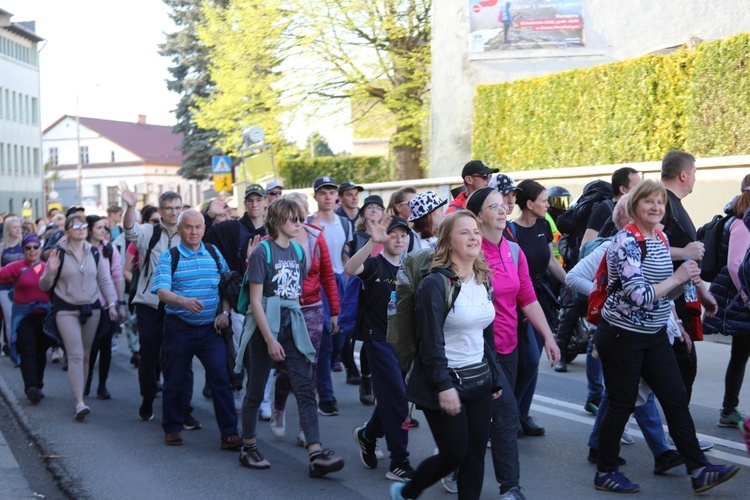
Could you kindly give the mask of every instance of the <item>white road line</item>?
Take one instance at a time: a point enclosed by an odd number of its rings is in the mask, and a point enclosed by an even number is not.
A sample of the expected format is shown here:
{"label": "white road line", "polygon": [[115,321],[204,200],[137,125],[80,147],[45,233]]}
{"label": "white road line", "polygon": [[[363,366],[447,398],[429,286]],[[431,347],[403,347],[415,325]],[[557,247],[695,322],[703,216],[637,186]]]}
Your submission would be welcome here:
{"label": "white road line", "polygon": [[[591,426],[594,424],[594,418],[583,410],[581,405],[555,399],[538,395],[534,395],[534,399],[538,403],[532,403],[531,407],[534,411],[562,418]],[[718,458],[722,460],[750,467],[750,458],[744,457],[718,450],[714,449],[705,452],[706,455]],[[721,438],[714,436],[698,433],[698,437],[711,441],[716,445],[742,452],[745,452],[746,448],[743,444]],[[630,426],[629,433],[633,436],[643,439],[643,434],[637,426]],[[575,411],[574,413],[538,404],[539,402]],[[663,426],[665,433],[668,432],[667,426]]]}

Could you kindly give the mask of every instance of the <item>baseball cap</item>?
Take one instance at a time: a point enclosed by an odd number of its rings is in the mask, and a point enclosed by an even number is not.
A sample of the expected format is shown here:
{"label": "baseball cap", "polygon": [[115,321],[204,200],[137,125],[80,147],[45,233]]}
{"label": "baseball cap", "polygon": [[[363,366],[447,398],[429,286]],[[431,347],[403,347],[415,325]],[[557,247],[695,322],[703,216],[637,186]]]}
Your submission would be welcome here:
{"label": "baseball cap", "polygon": [[388,227],[387,232],[388,233],[392,232],[396,227],[402,227],[408,231],[409,229],[408,223],[402,218],[398,216],[392,216],[390,223]]}
{"label": "baseball cap", "polygon": [[251,184],[246,187],[244,196],[245,200],[251,194],[256,194],[262,197],[266,196],[265,190],[263,188],[260,184]]}
{"label": "baseball cap", "polygon": [[338,188],[338,186],[332,178],[328,176],[322,176],[324,177],[319,177],[314,180],[313,186],[314,192],[323,187],[327,187]]}
{"label": "baseball cap", "polygon": [[378,205],[382,208],[385,208],[381,197],[377,195],[371,195],[366,197],[362,206],[359,211],[361,215],[367,205],[374,204]]}
{"label": "baseball cap", "polygon": [[68,217],[73,214],[80,211],[84,211],[86,210],[82,207],[73,205],[74,206],[69,207],[66,212],[66,217]]}
{"label": "baseball cap", "polygon": [[493,174],[499,172],[499,169],[492,169],[486,165],[483,161],[479,160],[472,160],[465,164],[462,170],[461,176],[462,178],[468,176],[476,174]]}
{"label": "baseball cap", "polygon": [[347,181],[338,186],[338,192],[340,196],[343,192],[353,189],[355,189],[360,192],[361,192],[365,189],[363,187],[358,185],[355,182],[351,181]]}
{"label": "baseball cap", "polygon": [[519,191],[519,189],[512,178],[505,174],[499,174],[490,181],[490,187],[496,188],[501,194],[505,195],[513,191]]}
{"label": "baseball cap", "polygon": [[266,187],[266,191],[269,191],[275,188],[284,189],[284,187],[274,180],[267,183]]}

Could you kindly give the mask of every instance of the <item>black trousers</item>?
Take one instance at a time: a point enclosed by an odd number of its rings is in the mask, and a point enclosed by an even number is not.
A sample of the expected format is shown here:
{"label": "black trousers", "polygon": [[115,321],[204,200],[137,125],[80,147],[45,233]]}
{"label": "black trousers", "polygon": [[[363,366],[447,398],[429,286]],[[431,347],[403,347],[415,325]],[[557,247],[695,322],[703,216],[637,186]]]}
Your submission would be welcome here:
{"label": "black trousers", "polygon": [[34,387],[41,389],[43,386],[44,371],[46,366],[46,353],[49,348],[53,346],[53,342],[48,336],[43,333],[43,321],[46,313],[39,314],[31,314],[25,317],[19,325],[18,329],[17,346],[21,361],[20,369],[24,384],[24,390]]}

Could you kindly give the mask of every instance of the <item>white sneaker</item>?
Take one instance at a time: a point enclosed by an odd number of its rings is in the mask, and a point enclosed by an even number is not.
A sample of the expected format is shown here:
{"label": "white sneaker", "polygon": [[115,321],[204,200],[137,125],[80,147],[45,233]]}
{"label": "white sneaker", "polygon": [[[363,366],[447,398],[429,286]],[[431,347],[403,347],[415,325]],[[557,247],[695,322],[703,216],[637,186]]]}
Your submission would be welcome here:
{"label": "white sneaker", "polygon": [[280,439],[285,436],[285,410],[275,410],[274,408],[270,421],[270,430],[273,436]]}
{"label": "white sneaker", "polygon": [[621,436],[620,442],[625,445],[630,445],[634,444],[634,438],[626,431],[625,430]]}
{"label": "white sneaker", "polygon": [[241,390],[233,390],[233,393],[235,409],[239,411],[242,410],[244,399],[244,390],[240,389]]}
{"label": "white sneaker", "polygon": [[272,415],[271,405],[270,402],[266,405],[265,402],[260,406],[259,415],[259,419],[264,421],[268,421],[271,419]]}
{"label": "white sneaker", "polygon": [[379,441],[381,440],[377,439],[376,441],[374,453],[376,457],[378,460],[382,460],[384,458],[384,454],[380,447]]}
{"label": "white sneaker", "polygon": [[[709,450],[714,447],[714,443],[710,441],[698,438],[699,447],[703,451]],[[669,434],[666,438],[667,444],[671,447],[675,447],[674,441]]]}
{"label": "white sneaker", "polygon": [[296,444],[301,447],[306,448],[307,446],[306,440],[304,432],[300,429],[297,436],[297,440]]}

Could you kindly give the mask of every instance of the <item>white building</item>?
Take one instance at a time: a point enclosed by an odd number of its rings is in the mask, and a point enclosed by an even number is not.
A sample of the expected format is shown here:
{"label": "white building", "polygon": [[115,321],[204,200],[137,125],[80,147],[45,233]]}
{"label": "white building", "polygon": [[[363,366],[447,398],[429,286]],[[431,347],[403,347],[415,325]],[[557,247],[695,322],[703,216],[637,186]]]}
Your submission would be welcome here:
{"label": "white building", "polygon": [[[181,166],[183,154],[177,149],[181,141],[181,135],[173,133],[170,126],[154,125],[147,124],[145,115],[139,115],[136,123],[83,117],[64,115],[43,131],[43,155],[45,164],[49,163],[50,172],[56,174],[54,182],[50,187],[65,208],[82,202],[88,213],[102,213],[111,204],[122,204],[117,191],[120,182],[125,181],[131,189],[135,186],[139,195],[139,206],[146,204],[156,204],[158,196],[165,191],[174,191],[181,194],[185,203],[195,205],[203,201],[203,192],[210,189],[210,185],[183,178],[177,172]],[[80,197],[77,189],[79,174],[82,188]],[[78,154],[82,163],[80,173],[78,167]]]}
{"label": "white building", "polygon": [[41,159],[40,90],[39,63],[37,44],[44,39],[35,35],[35,22],[11,22],[12,14],[0,8],[0,181],[0,213],[9,212],[35,218],[44,214],[43,171]]}
{"label": "white building", "polygon": [[[694,41],[722,39],[750,29],[750,10],[745,2],[737,0],[710,2],[703,0],[658,1],[648,0],[613,1],[609,0],[514,0],[509,2],[513,20],[505,41],[501,13],[506,4],[506,0],[442,0],[433,2],[431,108],[430,177],[458,175],[464,163],[471,159],[471,139],[473,115],[473,98],[477,85],[512,81],[579,68],[625,60],[656,52],[664,52]],[[512,170],[513,166],[497,165]]]}

